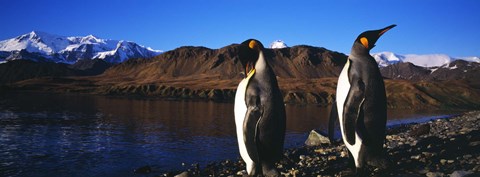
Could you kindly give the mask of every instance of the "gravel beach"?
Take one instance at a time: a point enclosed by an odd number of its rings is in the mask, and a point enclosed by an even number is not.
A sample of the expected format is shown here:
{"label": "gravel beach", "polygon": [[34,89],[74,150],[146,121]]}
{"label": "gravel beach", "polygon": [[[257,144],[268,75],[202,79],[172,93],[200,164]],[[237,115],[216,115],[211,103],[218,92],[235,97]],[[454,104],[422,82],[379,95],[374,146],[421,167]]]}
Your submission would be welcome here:
{"label": "gravel beach", "polygon": [[[391,159],[395,165],[387,171],[379,171],[375,169],[369,169],[373,172],[372,176],[425,176],[432,177],[453,176],[457,177],[466,176],[480,176],[480,111],[472,111],[461,115],[449,118],[432,120],[424,123],[401,125],[390,127],[387,131],[386,144],[387,150]],[[316,146],[306,146],[285,150],[284,157],[277,165],[277,167],[283,176],[353,176],[354,173],[349,162],[347,150],[343,144],[339,141],[333,144],[323,144]],[[160,176],[241,176],[245,174],[245,165],[239,158],[234,160],[225,160],[208,164],[202,164],[203,168],[199,168],[199,164],[194,164],[184,171],[174,171],[160,174]]]}

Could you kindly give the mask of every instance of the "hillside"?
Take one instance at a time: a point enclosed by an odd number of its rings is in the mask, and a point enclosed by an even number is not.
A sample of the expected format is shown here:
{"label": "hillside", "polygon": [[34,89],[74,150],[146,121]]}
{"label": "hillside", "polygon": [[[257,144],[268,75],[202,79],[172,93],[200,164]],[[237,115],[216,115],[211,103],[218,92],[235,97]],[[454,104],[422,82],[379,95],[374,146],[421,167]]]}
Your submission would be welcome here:
{"label": "hillside", "polygon": [[30,60],[18,60],[10,61],[6,63],[0,65],[0,85],[13,83],[24,80],[40,78],[45,77],[56,77],[79,76],[90,76],[97,75],[102,73],[112,65],[102,60],[94,59],[96,60],[81,60],[76,63],[72,65],[65,64],[61,63],[43,62],[37,62]]}
{"label": "hillside", "polygon": [[[237,57],[238,45],[234,44],[218,49],[210,49],[202,47],[181,47],[149,59],[134,59],[112,66],[100,75],[85,77],[53,77],[31,79],[17,82],[8,85],[8,89],[17,90],[60,92],[70,92],[109,95],[122,95],[161,98],[190,99],[202,99],[222,101],[232,101],[235,94],[236,87],[242,77],[242,67]],[[433,68],[425,68],[405,63],[399,63],[380,68],[385,77],[385,79],[389,108],[398,108],[419,109],[424,108],[447,109],[469,109],[480,108],[480,90],[476,84],[478,79],[460,72],[448,72],[454,65],[458,67],[472,67],[477,66],[461,61],[453,61],[451,67],[439,68],[432,73]],[[346,55],[322,48],[309,46],[294,46],[280,49],[266,49],[265,54],[278,77],[279,84],[286,103],[329,105],[334,100],[337,78],[346,60]],[[444,76],[443,72],[456,74]]]}
{"label": "hillside", "polygon": [[469,62],[462,60],[457,60],[450,63],[441,66],[428,68],[417,66],[411,63],[398,63],[386,66],[380,68],[382,75],[387,78],[396,79],[408,80],[413,81],[433,81],[431,82],[440,81],[463,81],[475,88],[480,89],[480,78],[477,77],[480,73],[480,63],[474,62]]}
{"label": "hillside", "polygon": [[[101,77],[106,79],[129,78],[138,81],[149,81],[156,80],[160,78],[165,79],[182,77],[207,75],[216,77],[219,79],[241,78],[239,73],[243,71],[237,56],[239,46],[235,44],[214,50],[202,47],[182,47],[157,56],[149,60],[131,60],[115,66],[107,70]],[[343,54],[335,52],[322,48],[307,46],[293,46],[295,47],[272,50],[267,49],[265,54],[267,58],[272,58],[269,62],[279,78],[311,78],[334,77],[338,75],[347,57]]]}

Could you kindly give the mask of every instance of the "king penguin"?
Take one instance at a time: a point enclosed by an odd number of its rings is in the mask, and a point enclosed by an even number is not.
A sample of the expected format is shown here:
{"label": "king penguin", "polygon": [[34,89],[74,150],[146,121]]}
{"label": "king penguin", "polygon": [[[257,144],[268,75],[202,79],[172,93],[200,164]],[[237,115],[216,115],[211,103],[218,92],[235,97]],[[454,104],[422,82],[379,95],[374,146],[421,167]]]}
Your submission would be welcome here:
{"label": "king penguin", "polygon": [[[338,116],[342,138],[350,154],[353,158],[356,169],[356,173],[361,176],[366,173],[366,165],[372,166],[382,169],[386,169],[390,163],[387,159],[386,150],[382,147],[385,141],[387,113],[387,104],[385,88],[383,78],[379,70],[378,65],[373,57],[369,54],[370,50],[374,47],[377,40],[386,32],[397,25],[391,25],[382,29],[363,32],[356,38],[346,63],[338,79],[336,94],[336,104],[332,106],[332,110],[330,118],[329,128],[332,128],[335,120]],[[334,133],[330,129],[328,133]]]}
{"label": "king penguin", "polygon": [[263,45],[257,40],[250,39],[240,44],[239,49],[239,60],[245,68],[245,77],[238,85],[235,97],[235,106],[234,110],[237,136],[240,154],[242,158],[246,163],[246,169],[249,176],[255,176],[259,175],[270,176],[280,176],[274,164],[281,159],[283,155],[283,149],[286,125],[286,116],[283,98],[277,83],[276,76],[265,58]]}

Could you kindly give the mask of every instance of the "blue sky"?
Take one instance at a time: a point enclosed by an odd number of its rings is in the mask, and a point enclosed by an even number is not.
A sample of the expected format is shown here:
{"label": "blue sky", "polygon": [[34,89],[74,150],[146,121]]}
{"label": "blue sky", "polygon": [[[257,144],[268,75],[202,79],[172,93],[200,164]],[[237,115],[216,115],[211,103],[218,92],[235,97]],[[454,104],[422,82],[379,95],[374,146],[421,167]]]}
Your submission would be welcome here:
{"label": "blue sky", "polygon": [[382,28],[391,24],[399,25],[387,33],[377,42],[377,45],[371,52],[391,51],[400,54],[423,54],[442,53],[455,57],[480,56],[480,0],[422,0],[354,1],[322,1],[318,0],[306,1],[279,0],[275,1],[181,0],[111,0],[84,0],[80,1],[60,0],[56,1],[50,0],[2,0],[0,8],[0,41],[36,30],[66,36],[83,36],[91,34],[101,38],[130,40],[160,50],[171,50],[181,46],[203,46],[211,48],[219,48],[234,43],[239,43],[249,38],[256,38],[268,46],[273,40],[282,39],[290,46],[303,44],[322,47],[339,52],[349,53],[354,39],[365,30]]}

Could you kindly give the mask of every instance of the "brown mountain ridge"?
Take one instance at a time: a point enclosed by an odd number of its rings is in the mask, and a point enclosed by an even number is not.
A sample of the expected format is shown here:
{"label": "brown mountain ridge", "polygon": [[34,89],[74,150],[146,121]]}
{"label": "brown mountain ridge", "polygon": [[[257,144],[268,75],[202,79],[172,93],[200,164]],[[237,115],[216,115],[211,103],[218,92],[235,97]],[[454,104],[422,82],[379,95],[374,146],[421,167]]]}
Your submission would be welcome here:
{"label": "brown mountain ridge", "polygon": [[[135,80],[152,80],[185,77],[203,75],[215,76],[221,79],[241,78],[242,67],[238,59],[238,45],[231,45],[220,49],[210,49],[202,47],[183,47],[170,51],[147,60],[131,60],[108,69],[104,74],[105,77],[124,78],[135,78]],[[345,62],[347,57],[343,54],[337,52],[333,52],[326,49],[308,46],[293,46],[295,47],[273,50],[267,49],[265,53],[267,58],[274,58],[268,62],[273,68],[277,76],[281,78],[311,78],[334,77],[338,76],[342,66]]]}
{"label": "brown mountain ridge", "polygon": [[[94,76],[44,77],[25,80],[9,84],[5,87],[10,90],[19,90],[87,93],[109,95],[126,95],[169,98],[202,99],[225,101],[232,101],[235,94],[236,87],[242,77],[242,67],[238,59],[238,44],[234,44],[218,49],[211,49],[203,47],[181,47],[149,59],[132,59],[109,68],[102,74]],[[265,54],[276,74],[286,102],[291,103],[326,105],[332,103],[335,93],[337,78],[347,58],[344,54],[317,47],[301,45],[279,49],[266,49]],[[429,80],[386,77],[386,86],[389,108],[480,108],[480,90],[471,86],[470,82],[459,80]],[[384,75],[390,76],[401,70],[412,70],[410,66],[383,71]],[[414,68],[411,73],[418,74],[419,68]],[[422,78],[421,73],[417,78]]]}

